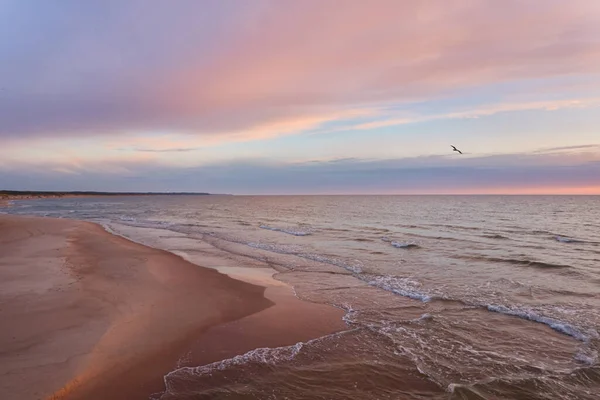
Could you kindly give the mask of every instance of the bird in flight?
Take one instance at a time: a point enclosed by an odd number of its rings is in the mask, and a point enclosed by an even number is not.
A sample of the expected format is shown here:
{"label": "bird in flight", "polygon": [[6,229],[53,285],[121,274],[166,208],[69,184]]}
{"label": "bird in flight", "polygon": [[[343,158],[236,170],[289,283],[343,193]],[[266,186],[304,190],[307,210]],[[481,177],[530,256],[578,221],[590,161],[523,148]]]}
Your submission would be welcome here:
{"label": "bird in flight", "polygon": [[454,149],[452,150],[455,151],[461,154],[463,154],[462,152],[453,145],[450,146]]}

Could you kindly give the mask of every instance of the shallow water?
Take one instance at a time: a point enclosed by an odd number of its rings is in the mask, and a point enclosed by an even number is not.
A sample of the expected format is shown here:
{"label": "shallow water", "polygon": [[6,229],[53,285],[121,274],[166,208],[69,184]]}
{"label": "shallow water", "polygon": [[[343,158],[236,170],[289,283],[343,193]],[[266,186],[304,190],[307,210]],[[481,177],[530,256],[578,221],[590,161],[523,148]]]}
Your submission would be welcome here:
{"label": "shallow water", "polygon": [[170,250],[200,264],[211,257],[254,268],[271,267],[278,271],[276,278],[293,285],[298,297],[346,309],[347,331],[287,348],[258,350],[214,365],[182,368],[166,376],[167,391],[159,397],[165,399],[193,398],[380,399],[596,399],[600,389],[600,368],[598,362],[600,319],[600,197],[571,196],[280,196],[258,197],[226,196],[145,197],[45,200],[19,202],[7,212],[84,219],[102,223],[110,230],[146,244]]}

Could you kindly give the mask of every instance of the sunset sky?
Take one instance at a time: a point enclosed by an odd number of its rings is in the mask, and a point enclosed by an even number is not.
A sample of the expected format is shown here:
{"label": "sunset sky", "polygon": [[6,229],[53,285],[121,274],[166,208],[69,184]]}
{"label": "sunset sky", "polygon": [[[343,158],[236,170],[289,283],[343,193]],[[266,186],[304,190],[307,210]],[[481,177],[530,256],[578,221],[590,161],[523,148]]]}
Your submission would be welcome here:
{"label": "sunset sky", "polygon": [[[240,194],[405,193],[573,193],[600,194],[600,0],[459,0],[455,1],[351,0],[173,0],[32,1],[0,0],[0,189],[41,190],[160,191],[203,191]],[[451,143],[466,154],[452,153]]]}

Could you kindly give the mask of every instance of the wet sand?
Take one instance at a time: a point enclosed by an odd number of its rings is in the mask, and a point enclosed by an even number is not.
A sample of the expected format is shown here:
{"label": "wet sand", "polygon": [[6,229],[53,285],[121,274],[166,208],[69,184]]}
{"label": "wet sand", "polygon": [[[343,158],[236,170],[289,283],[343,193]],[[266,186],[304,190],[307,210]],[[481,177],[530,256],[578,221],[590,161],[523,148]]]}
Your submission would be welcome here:
{"label": "wet sand", "polygon": [[[5,399],[146,399],[149,395],[164,389],[163,376],[182,364],[181,357],[187,354],[185,365],[199,365],[240,354],[256,347],[286,345],[343,329],[342,312],[330,307],[300,301],[293,296],[290,288],[276,281],[250,274],[246,282],[232,278],[213,269],[198,267],[170,253],[144,246],[110,234],[98,225],[77,221],[0,215],[0,318],[3,328],[0,332],[0,392]],[[236,278],[244,278],[243,269],[237,269]]]}

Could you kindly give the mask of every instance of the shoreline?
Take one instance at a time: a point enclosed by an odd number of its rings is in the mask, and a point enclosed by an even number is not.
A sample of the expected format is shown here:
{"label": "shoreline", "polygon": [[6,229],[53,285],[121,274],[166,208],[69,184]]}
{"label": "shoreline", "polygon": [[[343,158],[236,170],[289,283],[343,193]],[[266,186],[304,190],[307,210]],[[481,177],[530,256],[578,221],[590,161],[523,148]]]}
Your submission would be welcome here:
{"label": "shoreline", "polygon": [[110,197],[111,196],[98,194],[98,195],[67,194],[63,195],[53,194],[35,195],[31,194],[25,195],[8,195],[4,194],[0,196],[0,208],[11,207],[11,203],[14,201],[33,200],[57,199],[78,198]]}
{"label": "shoreline", "polygon": [[24,192],[28,194],[18,194],[4,193],[0,190],[0,208],[10,206],[12,201],[33,200],[56,199],[81,198],[114,197],[134,197],[157,196],[231,196],[228,194],[194,193],[180,192],[182,193],[166,193],[158,192],[154,193],[150,192],[146,193],[124,192],[121,193],[117,192],[112,193],[110,192]]}
{"label": "shoreline", "polygon": [[198,366],[232,357],[260,347],[290,345],[345,329],[343,311],[331,306],[306,302],[295,297],[290,286],[268,277],[257,280],[255,274],[244,275],[242,266],[236,269],[234,278],[211,268],[197,266],[172,253],[140,244],[109,232],[100,225],[85,221],[4,215],[0,219],[0,316],[3,321],[9,321],[8,328],[0,336],[3,360],[0,366],[0,387],[7,398],[38,399],[144,399],[164,389],[164,376],[182,366]]}

